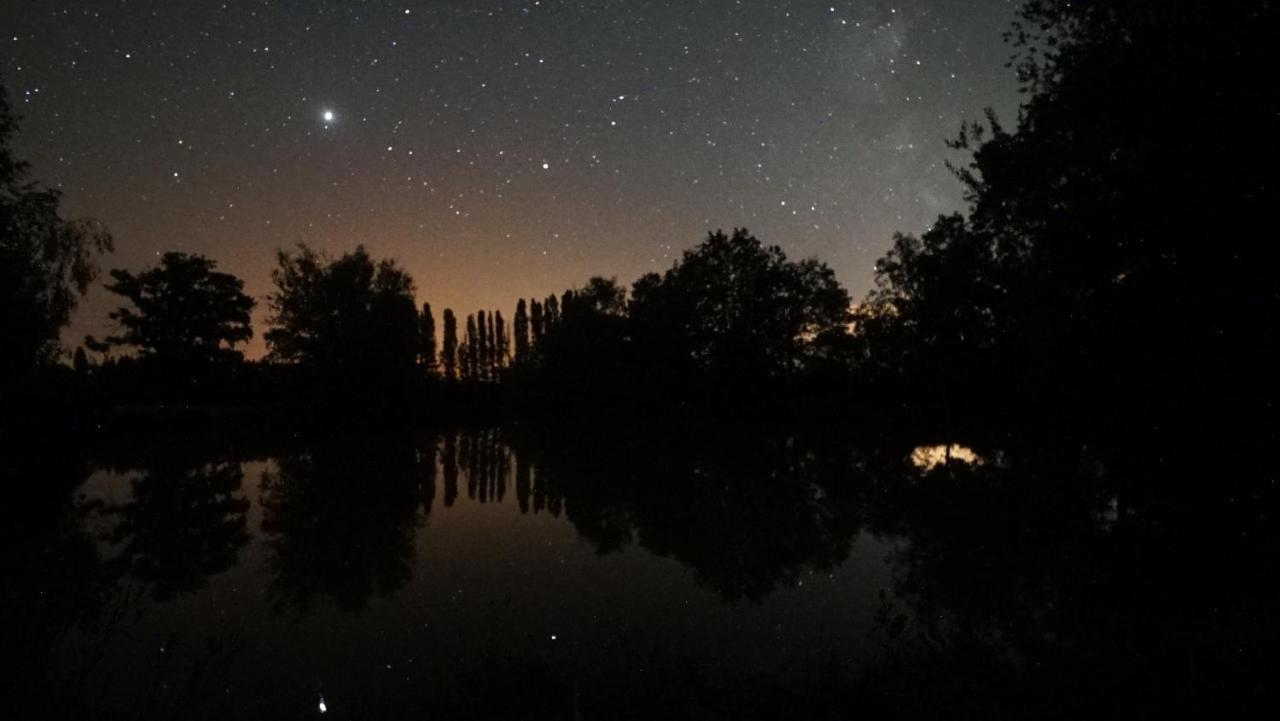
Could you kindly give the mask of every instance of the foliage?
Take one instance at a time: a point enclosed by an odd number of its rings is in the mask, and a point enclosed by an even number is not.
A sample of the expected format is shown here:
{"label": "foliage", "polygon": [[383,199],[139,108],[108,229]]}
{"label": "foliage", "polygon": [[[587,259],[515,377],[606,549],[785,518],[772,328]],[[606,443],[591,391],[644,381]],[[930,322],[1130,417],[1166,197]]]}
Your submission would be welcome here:
{"label": "foliage", "polygon": [[456,318],[452,309],[446,308],[443,313],[443,331],[442,348],[440,354],[440,363],[444,378],[448,380],[454,380],[457,376],[457,353],[458,347]]}
{"label": "foliage", "polygon": [[385,380],[403,379],[412,373],[418,349],[418,322],[412,278],[391,260],[374,261],[362,247],[332,260],[302,244],[293,252],[281,250],[277,253],[278,267],[271,275],[278,289],[269,296],[271,330],[265,333],[271,360],[298,364],[326,372],[340,373],[352,379],[379,376]]}
{"label": "foliage", "polygon": [[200,255],[170,252],[163,255],[159,265],[136,275],[124,270],[111,270],[114,283],[105,285],[108,290],[129,300],[133,307],[121,307],[109,315],[123,330],[123,334],[106,339],[111,345],[136,347],[143,356],[181,365],[210,363],[219,360],[240,360],[241,354],[231,348],[252,338],[250,315],[256,302],[243,293],[243,281],[232,275],[215,271],[216,263]]}
{"label": "foliage", "polygon": [[910,383],[950,382],[962,376],[1012,405],[1056,403],[1086,407],[1130,397],[1135,408],[1166,406],[1189,392],[1203,402],[1244,401],[1274,365],[1280,292],[1270,275],[1278,263],[1275,243],[1260,242],[1274,189],[1275,144],[1260,140],[1272,136],[1279,107],[1275,91],[1248,70],[1266,62],[1265,28],[1275,26],[1269,3],[1251,2],[1229,12],[1206,0],[1172,4],[1135,0],[1106,4],[1034,0],[1025,4],[1011,37],[1027,98],[1011,131],[989,113],[985,122],[966,125],[953,146],[972,152],[972,164],[956,169],[969,197],[967,218],[942,218],[921,239],[902,236],[878,267],[878,286],[858,313],[859,333],[873,370],[894,369]]}
{"label": "foliage", "polygon": [[437,349],[435,327],[435,322],[430,303],[424,303],[419,319],[419,364],[428,375],[435,375],[437,371]]}
{"label": "foliage", "polygon": [[14,157],[10,146],[18,124],[9,107],[4,87],[0,84],[0,295],[0,304],[6,309],[0,316],[0,374],[10,379],[54,360],[59,350],[58,336],[77,304],[78,296],[83,296],[98,274],[96,257],[113,249],[113,238],[101,224],[90,220],[64,220],[60,214],[61,192],[27,179],[29,165]]}
{"label": "foliage", "polygon": [[668,362],[702,375],[727,377],[782,377],[808,370],[814,360],[830,353],[847,333],[850,298],[829,267],[815,260],[789,261],[778,246],[765,246],[744,229],[735,229],[731,237],[716,231],[662,275],[650,274],[636,282],[629,308],[638,342],[654,363]]}

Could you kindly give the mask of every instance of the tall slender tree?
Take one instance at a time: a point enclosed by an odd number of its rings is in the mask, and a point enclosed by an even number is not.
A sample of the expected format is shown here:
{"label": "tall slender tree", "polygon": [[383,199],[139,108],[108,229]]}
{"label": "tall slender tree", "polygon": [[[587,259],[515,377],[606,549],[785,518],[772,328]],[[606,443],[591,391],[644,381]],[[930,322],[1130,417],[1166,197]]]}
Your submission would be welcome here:
{"label": "tall slender tree", "polygon": [[477,312],[477,353],[476,364],[474,368],[478,380],[485,380],[488,375],[490,351],[487,333],[487,314],[483,309]]}
{"label": "tall slender tree", "polygon": [[544,309],[540,301],[535,299],[531,301],[531,329],[532,331],[531,348],[535,348],[543,337],[545,328]]}
{"label": "tall slender tree", "polygon": [[497,376],[497,370],[499,362],[497,350],[494,312],[489,312],[488,319],[487,338],[486,343],[488,351],[486,359],[486,372],[489,379],[496,380]]}
{"label": "tall slender tree", "polygon": [[436,347],[435,322],[430,303],[423,303],[422,310],[419,317],[419,363],[426,375],[435,375],[437,371],[436,356]]}
{"label": "tall slender tree", "polygon": [[529,350],[529,323],[526,302],[522,297],[517,304],[513,323],[515,360],[516,365],[523,363],[527,358]]}
{"label": "tall slender tree", "polygon": [[479,339],[477,331],[476,316],[469,313],[466,323],[466,349],[465,356],[466,362],[464,375],[467,380],[476,380],[477,372],[479,353]]}
{"label": "tall slender tree", "polygon": [[555,294],[548,296],[544,304],[544,334],[549,332],[558,322],[562,313],[561,305]]}
{"label": "tall slender tree", "polygon": [[455,315],[452,309],[446,308],[443,313],[443,341],[440,358],[442,368],[445,379],[450,380],[456,380],[457,358],[457,324]]}
{"label": "tall slender tree", "polygon": [[510,343],[506,326],[505,321],[500,311],[494,311],[493,317],[495,318],[496,336],[495,354],[496,360],[496,367],[499,371],[509,364]]}

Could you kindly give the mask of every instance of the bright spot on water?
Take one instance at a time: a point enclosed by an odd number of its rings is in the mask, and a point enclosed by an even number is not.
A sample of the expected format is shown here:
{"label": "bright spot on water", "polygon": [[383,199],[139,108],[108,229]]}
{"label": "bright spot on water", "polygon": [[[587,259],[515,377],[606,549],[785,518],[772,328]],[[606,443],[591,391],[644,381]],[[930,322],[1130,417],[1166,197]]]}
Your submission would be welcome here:
{"label": "bright spot on water", "polygon": [[321,697],[318,704],[318,708],[319,712],[323,714],[327,712],[327,706],[325,701],[323,697]]}
{"label": "bright spot on water", "polygon": [[332,122],[335,118],[333,111],[329,110],[325,110],[322,115],[324,122]]}
{"label": "bright spot on water", "polygon": [[971,448],[958,444],[921,446],[914,449],[911,455],[911,463],[917,467],[927,470],[950,461],[971,464],[979,464],[983,461]]}

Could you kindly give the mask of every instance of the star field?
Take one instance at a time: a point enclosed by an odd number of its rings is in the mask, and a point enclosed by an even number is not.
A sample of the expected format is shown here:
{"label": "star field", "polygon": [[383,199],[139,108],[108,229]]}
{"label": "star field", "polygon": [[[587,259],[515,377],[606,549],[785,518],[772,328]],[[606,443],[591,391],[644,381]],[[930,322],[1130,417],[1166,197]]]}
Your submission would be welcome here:
{"label": "star field", "polygon": [[[830,264],[857,298],[870,287],[873,264],[897,231],[921,232],[938,213],[961,208],[961,189],[943,162],[958,158],[943,142],[988,106],[1010,118],[1018,96],[1002,35],[1015,9],[1007,0],[869,2],[727,1],[437,2],[21,2],[4,23],[3,75],[23,124],[16,150],[33,163],[34,176],[63,189],[68,214],[101,218],[117,236],[117,251],[104,265],[140,269],[166,249],[205,253],[246,281],[248,291],[261,299],[269,290],[274,248],[302,241],[337,253],[363,242],[375,256],[393,255],[416,277],[419,298],[439,308],[511,307],[519,296],[545,295],[603,273],[630,282],[644,271],[664,267],[712,228],[745,226],[794,257],[816,256]],[[85,333],[106,334],[113,299],[99,289],[85,304],[67,336],[73,344]],[[260,327],[249,354],[262,352]]]}

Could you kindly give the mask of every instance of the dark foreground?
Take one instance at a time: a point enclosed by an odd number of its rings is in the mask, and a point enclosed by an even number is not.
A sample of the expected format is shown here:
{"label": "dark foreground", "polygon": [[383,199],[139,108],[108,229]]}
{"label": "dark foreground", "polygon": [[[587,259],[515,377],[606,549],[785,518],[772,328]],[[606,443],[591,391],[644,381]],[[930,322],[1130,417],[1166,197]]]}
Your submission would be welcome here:
{"label": "dark foreground", "polygon": [[1189,445],[1172,452],[1136,434],[1115,442],[860,438],[853,434],[778,434],[710,427],[660,435],[633,431],[589,434],[511,426],[469,431],[336,432],[310,436],[147,431],[70,453],[35,444],[7,451],[4,528],[6,705],[16,718],[222,719],[553,718],[1157,717],[1172,709],[1229,714],[1267,702],[1262,669],[1277,637],[1272,579],[1274,483],[1256,483],[1263,459]]}

